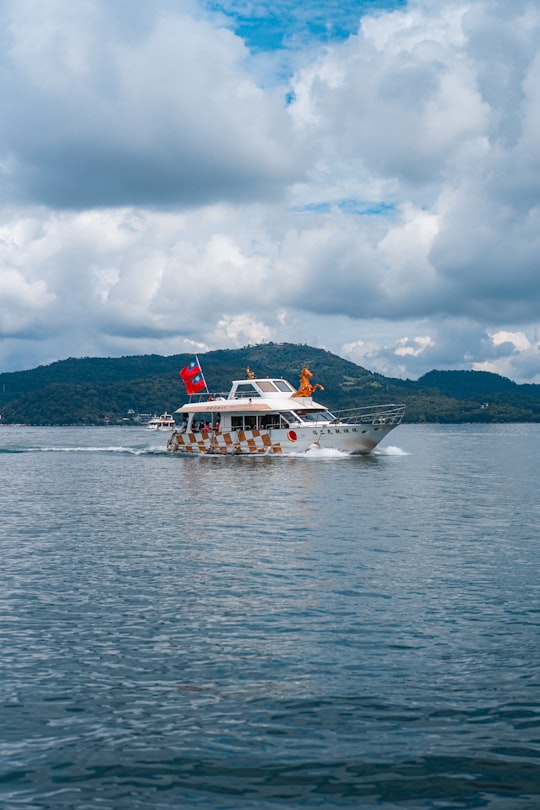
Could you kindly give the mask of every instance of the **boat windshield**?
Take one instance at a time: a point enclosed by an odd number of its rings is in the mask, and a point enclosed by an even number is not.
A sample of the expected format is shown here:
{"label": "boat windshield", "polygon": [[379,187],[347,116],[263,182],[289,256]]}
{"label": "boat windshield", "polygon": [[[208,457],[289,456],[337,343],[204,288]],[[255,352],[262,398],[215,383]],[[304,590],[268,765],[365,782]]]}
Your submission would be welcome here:
{"label": "boat windshield", "polygon": [[234,396],[235,398],[260,397],[260,393],[255,386],[249,382],[244,383],[239,383],[236,388]]}
{"label": "boat windshield", "polygon": [[334,416],[330,412],[326,411],[303,411],[299,413],[294,412],[299,421],[310,422],[310,423],[317,422],[325,422],[334,420]]}
{"label": "boat windshield", "polygon": [[258,386],[263,392],[276,393],[276,387],[272,381],[268,380],[260,380],[256,382]]}
{"label": "boat windshield", "polygon": [[287,381],[283,380],[274,380],[274,382],[279,391],[286,392],[294,391],[295,390]]}

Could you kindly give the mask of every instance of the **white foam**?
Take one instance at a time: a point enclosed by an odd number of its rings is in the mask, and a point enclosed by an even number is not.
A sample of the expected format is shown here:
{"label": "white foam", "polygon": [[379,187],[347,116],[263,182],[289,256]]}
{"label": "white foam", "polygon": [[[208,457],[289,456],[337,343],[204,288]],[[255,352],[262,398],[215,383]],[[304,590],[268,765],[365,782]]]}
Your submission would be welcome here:
{"label": "white foam", "polygon": [[321,448],[313,447],[303,452],[293,453],[289,453],[283,456],[284,457],[291,456],[297,458],[327,459],[350,458],[350,454],[346,452],[333,448]]}
{"label": "white foam", "polygon": [[401,448],[396,446],[388,446],[381,448],[376,448],[375,452],[376,454],[392,456],[406,456],[410,454]]}

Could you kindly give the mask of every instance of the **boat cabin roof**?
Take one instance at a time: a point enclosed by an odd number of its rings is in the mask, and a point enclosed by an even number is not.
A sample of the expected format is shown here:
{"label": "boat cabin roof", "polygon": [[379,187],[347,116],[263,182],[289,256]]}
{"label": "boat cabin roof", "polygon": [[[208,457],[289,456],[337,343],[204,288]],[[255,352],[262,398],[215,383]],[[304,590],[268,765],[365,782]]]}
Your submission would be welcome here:
{"label": "boat cabin roof", "polygon": [[294,388],[287,380],[276,378],[246,379],[237,381],[233,381],[231,389],[229,393],[229,398],[238,398],[258,396],[266,397],[283,395],[283,393],[290,394],[296,393]]}
{"label": "boat cabin roof", "polygon": [[325,410],[324,406],[318,404],[312,401],[311,397],[301,397],[290,400],[297,390],[287,381],[280,378],[257,378],[255,379],[245,379],[233,381],[232,386],[227,396],[217,396],[208,395],[203,399],[185,404],[176,410],[175,413],[220,412],[240,411],[245,412],[256,412],[289,410],[294,406],[294,410],[316,409]]}

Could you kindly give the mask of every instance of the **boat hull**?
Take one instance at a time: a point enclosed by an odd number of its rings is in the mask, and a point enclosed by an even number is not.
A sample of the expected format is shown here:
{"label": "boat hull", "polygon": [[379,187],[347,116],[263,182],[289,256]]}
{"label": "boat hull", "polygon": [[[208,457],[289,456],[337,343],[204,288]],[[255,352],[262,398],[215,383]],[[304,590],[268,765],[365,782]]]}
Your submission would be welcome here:
{"label": "boat hull", "polygon": [[213,431],[207,432],[175,432],[168,440],[167,451],[188,454],[235,455],[295,455],[318,449],[329,449],[351,454],[366,454],[372,451],[396,425],[381,424],[377,425],[351,425],[341,424],[337,426],[328,425],[320,428],[303,427],[286,430],[242,430],[226,432]]}

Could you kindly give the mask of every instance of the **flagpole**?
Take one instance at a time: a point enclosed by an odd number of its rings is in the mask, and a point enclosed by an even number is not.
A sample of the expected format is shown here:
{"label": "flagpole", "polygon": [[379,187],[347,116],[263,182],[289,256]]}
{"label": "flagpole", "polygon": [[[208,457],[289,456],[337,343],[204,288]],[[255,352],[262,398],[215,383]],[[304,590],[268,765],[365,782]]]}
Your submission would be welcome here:
{"label": "flagpole", "polygon": [[207,385],[205,376],[197,354],[195,356],[197,363],[198,367],[201,369],[201,373],[204,381],[206,392],[208,394],[209,394],[209,390]]}

